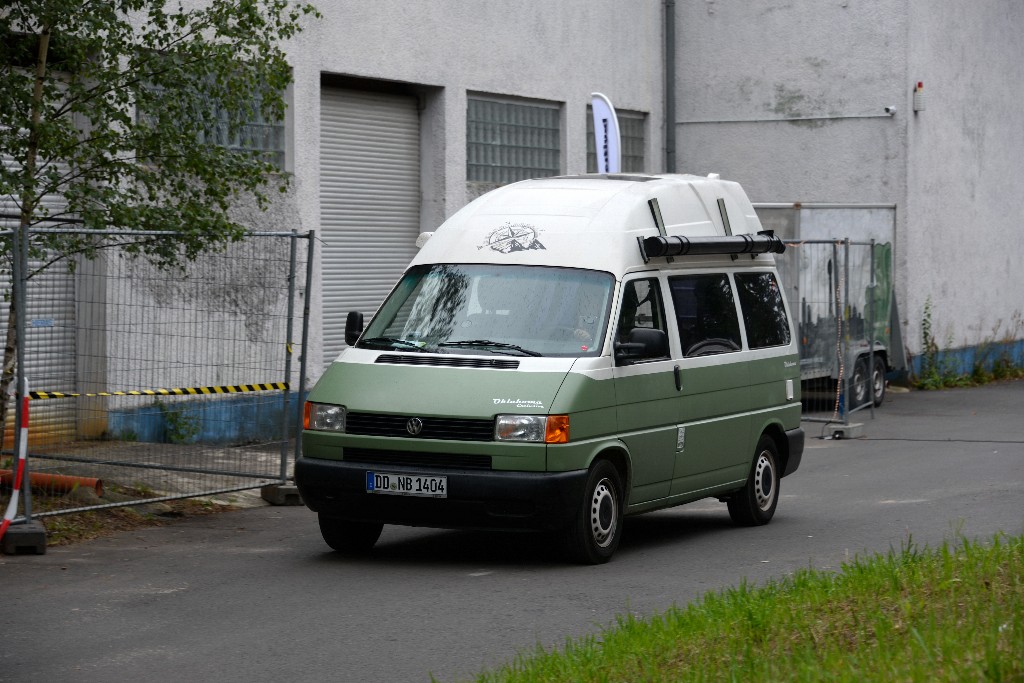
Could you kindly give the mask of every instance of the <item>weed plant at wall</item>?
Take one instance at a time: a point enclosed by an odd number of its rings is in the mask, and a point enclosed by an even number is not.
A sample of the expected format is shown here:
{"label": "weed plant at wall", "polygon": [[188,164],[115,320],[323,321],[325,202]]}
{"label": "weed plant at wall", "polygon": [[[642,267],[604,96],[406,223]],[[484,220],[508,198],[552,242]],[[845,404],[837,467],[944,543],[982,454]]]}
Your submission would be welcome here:
{"label": "weed plant at wall", "polygon": [[922,353],[920,359],[920,370],[914,381],[916,388],[927,390],[978,385],[1001,380],[1024,378],[1024,365],[1018,362],[1012,351],[1024,326],[1020,312],[1014,314],[1009,325],[1004,330],[1002,320],[993,329],[991,336],[981,341],[975,349],[969,372],[964,369],[951,352],[953,341],[949,337],[941,348],[935,335],[932,302],[930,296],[925,303],[921,324],[922,334]]}
{"label": "weed plant at wall", "polygon": [[186,407],[174,407],[157,399],[154,403],[158,408],[165,422],[165,438],[168,443],[181,444],[194,442],[200,431],[200,418],[186,411]]}

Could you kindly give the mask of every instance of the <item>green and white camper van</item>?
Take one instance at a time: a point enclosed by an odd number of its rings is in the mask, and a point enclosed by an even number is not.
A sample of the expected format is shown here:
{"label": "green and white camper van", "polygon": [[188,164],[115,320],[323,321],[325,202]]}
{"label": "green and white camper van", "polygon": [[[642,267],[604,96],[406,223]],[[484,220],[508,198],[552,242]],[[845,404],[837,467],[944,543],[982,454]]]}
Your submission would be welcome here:
{"label": "green and white camper van", "polygon": [[797,470],[803,451],[797,346],[772,254],[785,249],[780,239],[764,231],[742,187],[712,175],[591,175],[523,181],[493,191],[468,204],[432,233],[420,235],[421,250],[364,331],[360,313],[348,314],[345,348],[307,396],[302,447],[294,475],[304,503],[317,513],[326,544],[340,552],[366,551],[378,540],[383,524],[546,531],[562,534],[570,557],[589,564],[608,561],[621,541],[623,517],[711,497],[725,502],[735,523],[765,525],[776,512],[781,478]]}

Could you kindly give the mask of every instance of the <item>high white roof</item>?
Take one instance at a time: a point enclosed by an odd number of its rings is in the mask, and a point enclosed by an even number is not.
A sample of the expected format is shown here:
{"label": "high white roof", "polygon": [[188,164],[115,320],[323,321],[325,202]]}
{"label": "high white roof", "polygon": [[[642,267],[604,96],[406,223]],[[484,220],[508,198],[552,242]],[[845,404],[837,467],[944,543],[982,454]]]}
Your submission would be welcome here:
{"label": "high white roof", "polygon": [[412,263],[511,263],[576,267],[607,271],[619,275],[643,263],[636,238],[660,235],[650,201],[655,198],[667,235],[700,236],[726,236],[719,200],[723,201],[733,235],[757,233],[762,227],[745,193],[737,183],[710,177],[687,175],[590,175],[529,180],[501,187],[474,200],[443,223],[426,242]]}

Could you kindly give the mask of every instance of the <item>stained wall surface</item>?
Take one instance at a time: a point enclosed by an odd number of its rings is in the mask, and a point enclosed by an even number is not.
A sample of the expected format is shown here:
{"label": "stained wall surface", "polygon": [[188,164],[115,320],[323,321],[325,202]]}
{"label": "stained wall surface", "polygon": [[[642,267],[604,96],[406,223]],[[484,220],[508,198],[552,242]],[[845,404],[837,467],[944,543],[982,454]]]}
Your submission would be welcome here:
{"label": "stained wall surface", "polygon": [[[1014,0],[941,5],[925,0],[831,0],[827,2],[769,0],[756,3],[710,0],[677,4],[677,155],[681,167],[698,172],[714,171],[742,183],[755,202],[896,203],[895,285],[907,347],[920,354],[922,321],[929,306],[937,343],[946,348],[971,348],[988,341],[1023,338],[1024,288],[1014,285],[1017,266],[1024,254],[1017,217],[1024,205],[1024,122],[1018,98],[1024,84],[1024,5]],[[913,112],[913,90],[922,82],[926,110]]]}

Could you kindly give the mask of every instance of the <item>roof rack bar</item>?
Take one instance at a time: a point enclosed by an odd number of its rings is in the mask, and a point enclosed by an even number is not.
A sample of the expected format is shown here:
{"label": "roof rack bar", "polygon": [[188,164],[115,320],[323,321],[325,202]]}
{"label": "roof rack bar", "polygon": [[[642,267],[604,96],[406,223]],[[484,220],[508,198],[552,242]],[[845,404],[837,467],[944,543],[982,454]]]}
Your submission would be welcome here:
{"label": "roof rack bar", "polygon": [[754,235],[745,234],[720,237],[687,237],[676,235],[647,237],[641,241],[641,252],[645,259],[656,257],[667,257],[683,255],[713,255],[783,253],[786,248],[785,243],[771,231],[760,231]]}

